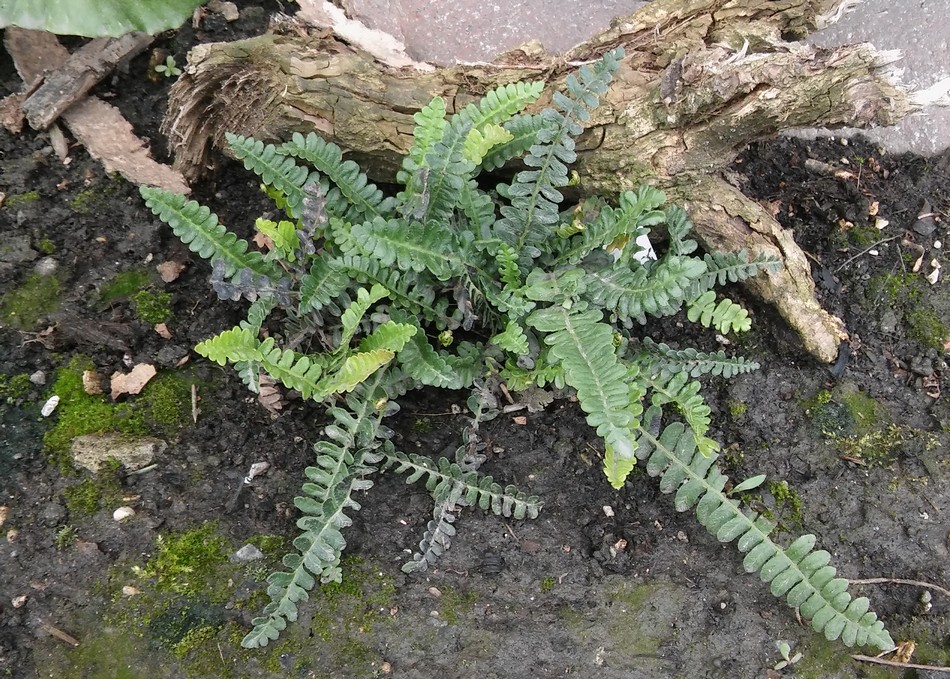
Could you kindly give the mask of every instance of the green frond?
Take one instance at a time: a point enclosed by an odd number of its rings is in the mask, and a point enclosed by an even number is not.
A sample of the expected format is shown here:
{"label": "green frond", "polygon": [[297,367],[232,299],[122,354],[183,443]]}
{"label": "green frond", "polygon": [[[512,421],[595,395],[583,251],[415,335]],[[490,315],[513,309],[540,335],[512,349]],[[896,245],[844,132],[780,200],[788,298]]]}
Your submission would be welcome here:
{"label": "green frond", "polygon": [[491,227],[495,220],[495,203],[491,196],[479,189],[477,181],[472,178],[463,183],[459,196],[458,206],[468,221],[473,235],[483,240],[491,239]]}
{"label": "green frond", "polygon": [[703,453],[708,455],[719,447],[707,445],[705,436],[711,423],[710,408],[700,394],[701,384],[695,380],[690,380],[688,372],[682,371],[666,377],[658,376],[653,378],[642,376],[641,378],[652,392],[651,402],[653,406],[659,407],[672,403],[692,430]]}
{"label": "green frond", "polygon": [[241,270],[248,269],[256,274],[274,278],[279,277],[279,271],[258,252],[248,250],[248,242],[239,238],[218,222],[217,216],[206,207],[179,194],[172,193],[158,188],[141,186],[140,193],[153,213],[170,226],[175,235],[195,253],[207,260],[219,260],[224,263],[224,277],[231,278]]}
{"label": "green frond", "polygon": [[632,268],[621,261],[611,268],[598,268],[588,271],[586,277],[586,298],[597,305],[610,310],[622,317],[635,319],[643,323],[646,315],[667,316],[676,313],[684,303],[693,281],[705,272],[705,262],[696,258],[671,256],[664,259],[648,269],[640,266]]}
{"label": "green frond", "polygon": [[500,279],[509,290],[516,290],[522,287],[523,283],[521,277],[521,272],[518,263],[518,255],[516,251],[506,243],[500,243],[495,257]]}
{"label": "green frond", "polygon": [[302,214],[303,186],[310,181],[320,181],[316,175],[312,175],[307,168],[299,166],[290,158],[279,153],[276,146],[248,137],[226,133],[226,138],[229,146],[237,159],[243,161],[246,168],[259,176],[264,184],[281,192],[286,202],[285,208],[291,217],[300,218]]}
{"label": "green frond", "polygon": [[440,352],[436,351],[426,339],[424,333],[420,332],[412,337],[398,354],[399,364],[406,373],[423,385],[447,388],[460,388],[464,386],[461,378],[446,359]]}
{"label": "green frond", "polygon": [[400,219],[385,220],[378,217],[370,221],[352,226],[351,235],[363,253],[378,259],[383,266],[419,272],[427,270],[440,280],[444,281],[463,272],[466,265],[454,254],[459,250],[454,235],[443,226],[432,222],[424,225],[420,223],[410,223]]}
{"label": "green frond", "polygon": [[257,338],[257,332],[249,328],[237,327],[230,330],[224,331],[213,337],[198,344],[195,348],[196,352],[219,365],[223,366],[230,362],[248,361],[259,360],[261,353],[261,343]]}
{"label": "green frond", "polygon": [[716,294],[711,289],[689,303],[687,311],[687,318],[692,322],[699,322],[705,327],[713,327],[722,334],[727,334],[731,332],[747,332],[751,327],[751,322],[747,310],[727,298],[723,298],[716,304]]}
{"label": "green frond", "polygon": [[568,184],[567,164],[576,161],[574,137],[583,131],[582,123],[589,118],[589,110],[596,107],[623,55],[621,48],[606,54],[593,68],[586,66],[580,69],[577,76],[568,76],[566,83],[568,94],[556,92],[553,98],[556,109],[548,108],[541,113],[544,125],[536,134],[537,143],[530,148],[523,161],[530,169],[519,172],[512,183],[504,189],[511,203],[501,207],[502,218],[495,223],[494,235],[511,246],[520,254],[523,264],[541,255],[540,245],[553,234],[553,227],[559,219],[557,206],[564,198],[558,189]]}
{"label": "green frond", "polygon": [[349,285],[350,281],[346,274],[333,266],[325,257],[314,258],[309,272],[301,277],[300,284],[300,300],[297,313],[304,314],[314,311],[318,311],[329,305],[343,293]]}
{"label": "green frond", "polygon": [[423,478],[428,490],[439,492],[438,489],[449,489],[460,485],[459,497],[469,506],[476,506],[500,516],[522,519],[532,519],[537,517],[543,505],[537,496],[530,496],[520,492],[514,485],[502,486],[495,482],[492,477],[475,472],[463,472],[459,465],[450,461],[444,457],[439,458],[437,462],[424,456],[384,450],[386,461],[383,468],[393,468],[396,473],[409,473],[406,483],[413,483]]}
{"label": "green frond", "polygon": [[536,360],[534,367],[529,368],[521,367],[514,359],[508,359],[499,374],[511,391],[523,391],[529,387],[536,386],[542,388],[550,385],[562,390],[567,384],[565,373],[561,364],[549,365]]}
{"label": "green frond", "polygon": [[664,379],[682,371],[693,378],[708,374],[729,378],[739,374],[749,373],[759,368],[759,364],[741,357],[729,357],[722,350],[715,352],[702,352],[690,347],[685,349],[675,350],[663,343],[657,343],[646,337],[642,340],[644,350],[640,355],[636,362],[647,365],[646,369],[656,372]]}
{"label": "green frond", "polygon": [[762,271],[775,271],[782,265],[776,258],[762,255],[750,260],[746,250],[741,250],[737,252],[717,252],[704,254],[703,258],[707,266],[707,271],[696,283],[693,293],[690,297],[697,297],[707,290],[730,283],[735,283],[748,279]]}
{"label": "green frond", "polygon": [[440,558],[445,551],[451,546],[451,540],[456,532],[454,525],[457,510],[461,504],[464,486],[460,484],[455,484],[447,491],[437,496],[432,519],[427,523],[426,530],[419,544],[417,552],[413,554],[411,560],[403,564],[401,571],[408,573],[423,571]]}
{"label": "green frond", "polygon": [[666,225],[669,238],[669,252],[675,256],[682,256],[692,254],[698,247],[696,241],[687,237],[693,226],[684,210],[679,205],[670,205],[666,211]]}
{"label": "green frond", "polygon": [[271,239],[274,247],[264,258],[270,261],[280,259],[293,263],[297,261],[297,251],[302,247],[297,232],[296,225],[286,220],[278,222],[262,218],[258,218],[255,223],[255,228],[261,233]]}
{"label": "green frond", "polygon": [[789,605],[798,608],[802,617],[811,620],[813,628],[831,640],[840,638],[848,646],[869,644],[884,650],[894,649],[894,642],[874,613],[868,612],[869,602],[866,598],[852,599],[847,590],[848,580],[834,578],[836,570],[827,565],[831,555],[823,551],[812,552],[815,536],[803,536],[785,550],[768,537],[775,525],[752,511],[742,511],[737,500],[730,499],[724,492],[726,480],[715,465],[715,456],[705,456],[697,450],[694,435],[678,421],[667,426],[658,438],[641,427],[637,457],[646,461],[647,471],[652,476],[660,476],[660,490],[665,493],[675,493],[676,511],[685,511],[694,506],[697,519],[713,535],[723,542],[737,541],[738,550],[747,554],[742,564],[747,572],[757,572],[775,597],[785,597]]}
{"label": "green frond", "polygon": [[389,291],[389,297],[400,307],[415,315],[421,315],[426,321],[434,323],[439,329],[444,329],[448,323],[447,309],[448,301],[443,295],[437,301],[435,291],[431,286],[420,280],[419,275],[411,271],[401,271],[384,267],[376,260],[361,256],[346,256],[333,260],[331,266],[351,276],[360,284],[381,285]]}
{"label": "green frond", "polygon": [[446,116],[446,104],[443,98],[437,96],[412,117],[417,125],[413,131],[414,142],[405,159],[403,165],[404,172],[398,180],[404,183],[408,176],[423,167],[425,158],[437,141],[442,138],[445,129],[447,125]]}
{"label": "green frond", "polygon": [[306,137],[296,132],[292,135],[292,140],[276,148],[278,154],[288,155],[306,161],[319,172],[323,173],[339,190],[353,208],[356,215],[349,215],[348,219],[355,221],[357,215],[364,219],[385,216],[391,212],[394,202],[392,198],[385,197],[382,191],[369,181],[366,174],[362,172],[358,164],[351,160],[343,160],[340,147],[323,139],[311,131]]}
{"label": "green frond", "polygon": [[348,350],[350,342],[359,328],[360,322],[368,310],[378,301],[389,295],[389,291],[381,285],[375,283],[369,291],[363,288],[358,289],[356,293],[357,298],[350,304],[341,316],[341,337],[339,349],[344,352]]}
{"label": "green frond", "polygon": [[[641,406],[631,402],[631,390],[627,383],[627,370],[618,359],[613,342],[613,327],[601,322],[602,312],[594,310],[573,314],[561,307],[551,307],[531,312],[526,322],[540,332],[545,333],[544,341],[550,348],[550,354],[557,358],[564,371],[567,383],[576,389],[580,405],[587,414],[587,421],[604,440],[613,459],[632,459],[634,452],[631,429],[637,425]],[[607,469],[611,483],[623,483],[616,471]]]}

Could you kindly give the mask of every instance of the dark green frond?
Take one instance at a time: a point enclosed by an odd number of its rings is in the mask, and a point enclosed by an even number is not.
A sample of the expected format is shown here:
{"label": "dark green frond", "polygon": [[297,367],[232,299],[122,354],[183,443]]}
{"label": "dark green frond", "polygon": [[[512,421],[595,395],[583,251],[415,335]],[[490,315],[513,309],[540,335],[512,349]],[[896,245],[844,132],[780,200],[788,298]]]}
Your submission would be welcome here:
{"label": "dark green frond", "polygon": [[814,536],[803,536],[785,550],[768,537],[775,526],[756,513],[742,510],[738,502],[725,495],[726,477],[721,474],[715,464],[715,455],[707,456],[697,451],[695,437],[681,422],[667,425],[659,437],[641,427],[637,457],[646,461],[648,474],[660,477],[660,490],[665,493],[674,493],[677,511],[685,511],[694,506],[697,519],[713,535],[723,542],[737,541],[738,550],[747,554],[742,564],[747,572],[757,572],[776,597],[785,597],[789,605],[798,608],[803,618],[810,619],[815,630],[824,634],[830,640],[841,639],[847,646],[871,644],[883,650],[894,649],[894,642],[874,613],[868,612],[869,602],[866,598],[852,599],[847,590],[848,581],[835,576],[835,569],[827,565],[831,555],[823,551],[811,552],[815,542]]}
{"label": "dark green frond", "polygon": [[226,133],[226,139],[236,158],[242,161],[247,169],[256,173],[265,185],[275,188],[283,194],[288,214],[295,218],[300,218],[302,214],[303,186],[311,181],[319,182],[319,178],[316,174],[312,175],[307,168],[296,165],[292,159],[279,153],[276,146],[248,137]]}
{"label": "dark green frond", "polygon": [[706,374],[730,378],[738,374],[749,373],[759,368],[759,364],[741,357],[731,357],[726,355],[724,351],[710,352],[702,352],[692,348],[675,350],[663,343],[657,343],[648,338],[642,338],[644,351],[636,361],[645,365],[645,371],[657,372],[661,377],[666,378],[682,371],[693,378]]}
{"label": "dark green frond", "polygon": [[511,134],[512,138],[508,141],[493,147],[482,159],[481,166],[483,170],[489,171],[503,167],[508,161],[521,157],[533,146],[537,143],[537,134],[546,124],[544,119],[539,115],[520,114],[503,124],[503,128]]}
{"label": "dark green frond", "polygon": [[434,322],[441,330],[448,325],[447,300],[443,297],[437,300],[435,290],[419,279],[419,275],[411,271],[402,271],[385,268],[376,260],[360,256],[346,256],[332,261],[330,265],[351,276],[360,284],[380,284],[389,291],[389,296],[403,308],[415,315],[421,314],[426,321]]}
{"label": "dark green frond", "polygon": [[444,281],[463,272],[466,265],[455,255],[458,249],[454,235],[443,227],[432,222],[424,225],[420,223],[410,223],[400,219],[385,220],[377,217],[371,221],[353,225],[351,232],[352,237],[364,254],[373,256],[384,266],[419,272],[428,270],[438,279]]}
{"label": "dark green frond", "polygon": [[670,256],[648,269],[637,265],[634,269],[620,261],[613,268],[605,269],[599,267],[589,270],[585,279],[587,284],[586,298],[595,304],[610,310],[625,318],[633,318],[643,323],[647,314],[655,316],[667,316],[676,313],[686,300],[692,282],[706,271],[704,261],[694,258]]}
{"label": "dark green frond", "polygon": [[354,214],[347,215],[347,220],[356,221],[357,217],[367,219],[384,216],[391,212],[394,202],[393,198],[387,198],[377,186],[369,182],[366,175],[353,160],[343,160],[341,149],[335,144],[327,142],[312,132],[305,137],[299,133],[294,133],[291,141],[276,148],[277,153],[292,156],[306,161],[318,171],[324,174],[336,185],[352,207]]}

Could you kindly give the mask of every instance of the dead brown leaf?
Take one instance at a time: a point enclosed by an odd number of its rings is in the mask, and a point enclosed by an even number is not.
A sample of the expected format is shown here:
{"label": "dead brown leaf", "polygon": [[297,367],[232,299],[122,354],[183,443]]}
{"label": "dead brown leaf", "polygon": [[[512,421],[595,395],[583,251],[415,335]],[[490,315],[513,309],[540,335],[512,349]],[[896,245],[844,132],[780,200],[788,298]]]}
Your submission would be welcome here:
{"label": "dead brown leaf", "polygon": [[185,268],[185,265],[174,261],[166,261],[156,266],[157,271],[158,271],[163,282],[168,283],[175,281]]}
{"label": "dead brown leaf", "polygon": [[154,331],[158,334],[163,338],[167,340],[171,340],[173,336],[167,327],[166,323],[159,323],[154,326]]}
{"label": "dead brown leaf", "polygon": [[261,373],[259,379],[259,388],[258,401],[273,417],[277,417],[279,413],[283,408],[286,403],[284,397],[276,383],[270,376],[265,373]]}
{"label": "dead brown leaf", "polygon": [[523,416],[517,416],[512,418],[514,423],[517,425],[521,425],[522,426],[527,425],[527,417]]}
{"label": "dead brown leaf", "polygon": [[124,374],[117,372],[112,375],[111,386],[111,397],[115,399],[124,394],[138,394],[144,387],[157,373],[155,367],[150,364],[137,364],[130,373]]}

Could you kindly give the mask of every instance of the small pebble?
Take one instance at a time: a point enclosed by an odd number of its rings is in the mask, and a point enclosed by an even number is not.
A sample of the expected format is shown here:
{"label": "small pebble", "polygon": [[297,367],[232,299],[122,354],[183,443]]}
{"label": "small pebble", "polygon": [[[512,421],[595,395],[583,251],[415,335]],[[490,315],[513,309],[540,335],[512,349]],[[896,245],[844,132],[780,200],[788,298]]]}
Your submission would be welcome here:
{"label": "small pebble", "polygon": [[41,410],[41,415],[44,417],[48,417],[54,412],[60,401],[60,397],[57,395],[53,395],[46,401]]}
{"label": "small pebble", "polygon": [[13,607],[17,609],[23,607],[27,603],[28,597],[27,595],[20,595],[13,598],[11,602]]}
{"label": "small pebble", "polygon": [[35,273],[41,276],[47,277],[52,275],[59,269],[59,264],[57,260],[52,257],[44,257],[37,262],[34,266]]}
{"label": "small pebble", "polygon": [[122,522],[134,516],[136,511],[132,508],[127,506],[123,506],[116,509],[113,513],[113,519],[117,522]]}
{"label": "small pebble", "polygon": [[258,548],[251,544],[246,544],[233,555],[232,561],[239,562],[249,562],[262,559],[264,556],[263,552]]}
{"label": "small pebble", "polygon": [[46,376],[45,372],[41,370],[37,370],[37,371],[31,374],[29,378],[30,382],[38,386],[46,385]]}

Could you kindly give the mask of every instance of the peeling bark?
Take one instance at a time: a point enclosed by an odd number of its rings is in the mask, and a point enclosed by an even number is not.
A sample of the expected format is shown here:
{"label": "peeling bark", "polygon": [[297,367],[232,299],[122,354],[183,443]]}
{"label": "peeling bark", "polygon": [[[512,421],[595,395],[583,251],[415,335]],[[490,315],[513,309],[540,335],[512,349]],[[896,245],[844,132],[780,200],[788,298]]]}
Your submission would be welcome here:
{"label": "peeling bark", "polygon": [[796,126],[863,127],[892,124],[920,106],[892,81],[889,68],[897,55],[878,52],[868,44],[821,50],[795,41],[831,19],[844,0],[658,0],[613,23],[612,27],[558,58],[530,45],[503,54],[491,64],[470,64],[444,68],[392,67],[339,39],[331,29],[302,34],[299,24],[286,23],[290,35],[268,35],[235,43],[202,45],[191,52],[187,70],[173,88],[164,128],[176,153],[176,165],[192,178],[204,169],[211,146],[222,146],[225,131],[280,141],[295,132],[315,131],[344,148],[377,180],[391,180],[411,142],[414,114],[437,95],[444,97],[451,113],[498,85],[521,80],[544,80],[552,91],[579,65],[598,59],[606,50],[622,45],[627,52],[611,88],[578,144],[582,191],[611,193],[650,182],[686,204],[700,240],[709,247],[774,253],[786,262],[782,273],[758,278],[751,285],[753,292],[776,306],[818,360],[833,362],[845,333],[842,323],[817,305],[807,259],[771,214],[722,179],[723,170],[748,143]]}

